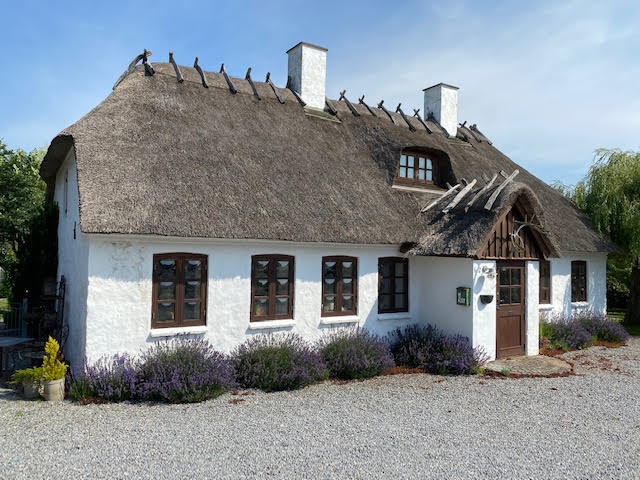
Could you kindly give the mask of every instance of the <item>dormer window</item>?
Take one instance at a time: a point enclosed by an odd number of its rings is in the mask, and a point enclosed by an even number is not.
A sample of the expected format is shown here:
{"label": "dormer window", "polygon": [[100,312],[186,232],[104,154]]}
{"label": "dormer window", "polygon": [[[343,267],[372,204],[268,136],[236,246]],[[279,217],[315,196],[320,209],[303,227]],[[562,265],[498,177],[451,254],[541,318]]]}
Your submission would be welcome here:
{"label": "dormer window", "polygon": [[401,153],[399,167],[396,180],[398,184],[404,184],[416,186],[428,186],[436,183],[437,177],[436,162],[433,157],[421,152],[405,152]]}

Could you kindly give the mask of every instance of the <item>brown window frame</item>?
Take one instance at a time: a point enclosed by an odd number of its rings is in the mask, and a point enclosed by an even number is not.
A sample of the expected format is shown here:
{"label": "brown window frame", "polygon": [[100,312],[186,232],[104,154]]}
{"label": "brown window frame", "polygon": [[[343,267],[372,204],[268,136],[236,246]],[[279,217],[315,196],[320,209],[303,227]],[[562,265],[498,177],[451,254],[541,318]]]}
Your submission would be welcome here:
{"label": "brown window frame", "polygon": [[[256,322],[274,320],[290,320],[294,318],[294,302],[295,260],[294,256],[279,254],[261,254],[251,256],[251,286],[250,309],[250,322]],[[268,315],[256,315],[254,312],[255,288],[256,284],[255,271],[256,261],[269,261],[269,270],[267,274],[268,284],[268,296],[258,296],[261,298],[267,298],[268,306]],[[276,280],[277,282],[276,261],[286,260],[290,262],[289,275],[288,282],[289,286],[288,299],[288,313],[284,314],[275,314],[275,302],[277,297],[284,297],[284,295],[276,295]]]}
{"label": "brown window frame", "polygon": [[[549,260],[541,259],[539,261],[539,303],[544,305],[551,304],[552,301],[551,296],[552,289],[551,276],[551,263]],[[546,286],[543,284],[546,278]]]}
{"label": "brown window frame", "polygon": [[[357,257],[345,256],[323,256],[321,265],[322,271],[322,283],[321,314],[322,317],[333,317],[340,316],[357,315],[358,305],[358,261]],[[343,285],[343,273],[342,264],[345,262],[352,262],[352,291],[351,296],[353,297],[352,301],[353,309],[342,311]],[[336,285],[335,294],[329,294],[325,293],[325,262],[336,261]],[[325,296],[333,296],[335,300],[336,311],[325,311],[324,306]]]}
{"label": "brown window frame", "polygon": [[[434,186],[438,184],[438,160],[433,156],[424,152],[407,150],[402,152],[399,160],[396,174],[395,183],[410,186],[419,186],[417,187]],[[414,167],[409,167],[407,158],[407,167],[403,166],[399,163],[403,156],[409,157],[410,156],[414,157]],[[409,168],[413,168],[413,177],[402,177],[400,174],[403,168],[407,170]],[[426,179],[426,175],[429,170],[427,167],[427,160],[431,160],[431,169],[432,177],[431,181]],[[423,169],[419,168],[419,158],[425,158],[425,168]],[[424,171],[425,179],[419,179],[419,171]]]}
{"label": "brown window frame", "polygon": [[[588,302],[587,262],[583,260],[575,260],[571,262],[571,302]],[[578,285],[578,276],[580,274],[583,292],[579,292],[580,285]],[[582,272],[576,272],[580,267],[582,267]]]}
{"label": "brown window frame", "polygon": [[[153,255],[152,292],[152,316],[151,325],[153,329],[182,327],[199,326],[206,326],[206,310],[208,275],[208,256],[204,254],[198,254],[181,252],[179,253],[165,253]],[[175,260],[176,264],[176,274],[175,283],[176,293],[174,300],[162,300],[158,299],[159,286],[158,271],[157,267],[162,260]],[[184,262],[187,260],[198,260],[201,262],[200,295],[200,299],[190,299],[184,297]],[[185,321],[183,317],[183,311],[184,303],[188,301],[200,301],[200,319],[193,321]],[[174,303],[174,322],[160,322],[157,320],[158,314],[158,303]]]}
{"label": "brown window frame", "polygon": [[[409,280],[409,263],[407,258],[401,257],[378,257],[378,314],[389,313],[394,313],[409,312],[409,295],[410,291]],[[382,309],[380,300],[381,294],[381,286],[383,278],[382,271],[382,266],[384,262],[392,262],[392,268],[394,275],[390,277],[391,281],[391,293],[386,295],[391,295],[393,303],[393,307],[389,309]],[[396,278],[406,278],[406,292],[403,293],[406,295],[406,307],[395,307],[395,284]],[[405,266],[405,271],[406,275],[403,277],[396,277],[395,272],[395,265],[402,262]]]}

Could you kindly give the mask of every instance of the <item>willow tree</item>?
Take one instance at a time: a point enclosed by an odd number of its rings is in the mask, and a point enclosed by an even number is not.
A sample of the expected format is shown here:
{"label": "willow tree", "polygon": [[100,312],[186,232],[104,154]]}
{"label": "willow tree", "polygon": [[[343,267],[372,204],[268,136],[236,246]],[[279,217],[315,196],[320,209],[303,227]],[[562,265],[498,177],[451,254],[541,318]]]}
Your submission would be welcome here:
{"label": "willow tree", "polygon": [[596,159],[584,180],[577,184],[572,195],[574,203],[590,216],[596,230],[609,236],[621,248],[621,253],[629,262],[631,266],[630,297],[626,320],[631,324],[640,325],[640,152],[601,149],[596,151]]}

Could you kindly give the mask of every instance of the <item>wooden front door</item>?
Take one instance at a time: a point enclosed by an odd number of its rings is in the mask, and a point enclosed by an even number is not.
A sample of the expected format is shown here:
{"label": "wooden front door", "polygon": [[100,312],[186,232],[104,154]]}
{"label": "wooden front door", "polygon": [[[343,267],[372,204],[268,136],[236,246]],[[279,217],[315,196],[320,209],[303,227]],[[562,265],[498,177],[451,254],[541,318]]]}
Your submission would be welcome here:
{"label": "wooden front door", "polygon": [[497,267],[498,273],[497,278],[496,311],[496,357],[501,358],[525,354],[525,264],[521,261],[497,261]]}

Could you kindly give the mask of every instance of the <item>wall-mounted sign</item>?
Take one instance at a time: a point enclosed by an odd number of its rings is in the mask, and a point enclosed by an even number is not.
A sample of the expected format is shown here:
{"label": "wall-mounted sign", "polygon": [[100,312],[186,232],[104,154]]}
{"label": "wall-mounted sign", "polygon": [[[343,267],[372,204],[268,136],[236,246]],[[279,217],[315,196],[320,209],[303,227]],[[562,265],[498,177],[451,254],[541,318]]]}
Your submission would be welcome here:
{"label": "wall-mounted sign", "polygon": [[458,305],[466,306],[470,306],[471,305],[471,301],[470,296],[471,298],[470,288],[468,287],[457,287],[456,301]]}

